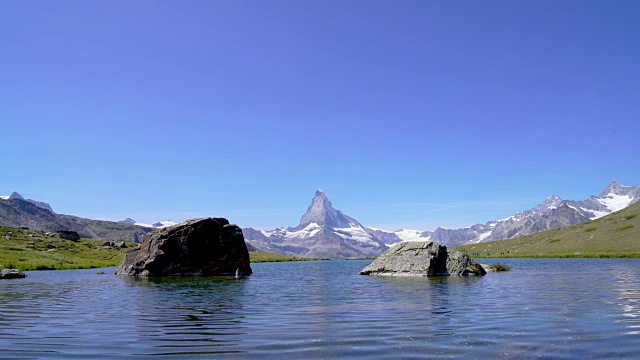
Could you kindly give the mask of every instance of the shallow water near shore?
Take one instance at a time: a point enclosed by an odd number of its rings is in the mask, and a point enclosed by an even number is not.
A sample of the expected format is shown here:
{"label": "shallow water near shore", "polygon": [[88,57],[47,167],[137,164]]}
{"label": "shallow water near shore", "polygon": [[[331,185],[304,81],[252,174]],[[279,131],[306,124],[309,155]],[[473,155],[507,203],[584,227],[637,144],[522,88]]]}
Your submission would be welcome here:
{"label": "shallow water near shore", "polygon": [[357,273],[371,261],[367,260],[251,264],[255,274],[245,279],[208,278],[131,279],[115,277],[115,268],[29,272],[26,279],[0,280],[0,358],[156,358],[161,356],[179,358],[290,358],[499,358],[512,359],[545,358],[635,358],[640,348],[640,259],[500,259],[514,269],[510,272],[491,273],[484,277],[418,278],[385,278],[362,276]]}

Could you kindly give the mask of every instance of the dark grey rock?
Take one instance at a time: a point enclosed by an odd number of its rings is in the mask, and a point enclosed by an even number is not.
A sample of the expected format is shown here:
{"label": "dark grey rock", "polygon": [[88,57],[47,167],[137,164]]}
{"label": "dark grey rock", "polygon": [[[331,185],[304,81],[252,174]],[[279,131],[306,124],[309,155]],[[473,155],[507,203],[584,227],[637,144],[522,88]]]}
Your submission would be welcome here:
{"label": "dark grey rock", "polygon": [[381,255],[361,271],[361,275],[396,276],[438,276],[461,275],[485,275],[486,273],[480,265],[465,254],[457,251],[450,251],[443,245],[436,242],[428,241],[421,242],[402,242],[395,245]]}
{"label": "dark grey rock", "polygon": [[16,269],[4,269],[0,271],[0,279],[9,279],[20,278],[24,278],[27,276],[22,270]]}
{"label": "dark grey rock", "polygon": [[121,262],[116,272],[117,275],[145,276],[190,275],[235,275],[238,269],[244,275],[250,275],[252,271],[250,265],[249,255],[241,229],[237,226],[229,224],[228,220],[220,218],[207,218],[190,220],[184,223],[161,229],[148,234],[139,248],[134,249],[128,252]]}
{"label": "dark grey rock", "polygon": [[469,256],[462,252],[454,250],[449,250],[446,264],[447,272],[451,275],[465,276],[470,275],[485,275],[486,272],[483,266],[472,259]]}
{"label": "dark grey rock", "polygon": [[64,230],[60,230],[55,232],[51,233],[52,236],[73,241],[76,242],[80,241],[80,235],[75,231]]}

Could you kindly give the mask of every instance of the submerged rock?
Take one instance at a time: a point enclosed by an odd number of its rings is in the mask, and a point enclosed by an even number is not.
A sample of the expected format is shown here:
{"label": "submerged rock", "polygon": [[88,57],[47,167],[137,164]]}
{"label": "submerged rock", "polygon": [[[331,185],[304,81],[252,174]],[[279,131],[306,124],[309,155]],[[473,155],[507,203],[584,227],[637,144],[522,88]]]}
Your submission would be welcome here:
{"label": "submerged rock", "polygon": [[229,224],[228,220],[221,218],[192,219],[184,223],[154,231],[146,235],[141,245],[128,252],[121,262],[116,272],[117,275],[147,276],[185,275],[235,275],[237,270],[244,275],[250,275],[252,271],[250,265],[249,254],[241,230],[238,226]]}
{"label": "submerged rock", "polygon": [[22,270],[16,269],[4,269],[0,271],[0,279],[9,279],[20,278],[24,278],[27,276]]}
{"label": "submerged rock", "polygon": [[438,276],[461,275],[485,275],[486,272],[481,265],[461,252],[453,250],[449,250],[443,245],[439,243],[430,241],[416,242],[402,242],[395,245],[386,251],[370,264],[361,271],[360,275],[397,276]]}

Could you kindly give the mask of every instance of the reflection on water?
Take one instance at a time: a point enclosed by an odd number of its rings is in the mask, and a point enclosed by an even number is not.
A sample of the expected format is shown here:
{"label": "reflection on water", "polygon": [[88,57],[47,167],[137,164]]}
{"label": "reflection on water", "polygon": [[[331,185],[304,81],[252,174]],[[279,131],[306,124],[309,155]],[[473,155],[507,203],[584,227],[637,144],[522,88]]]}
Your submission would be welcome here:
{"label": "reflection on water", "polygon": [[479,278],[377,278],[357,275],[368,261],[326,261],[287,263],[252,264],[254,275],[245,279],[205,278],[135,279],[96,274],[96,270],[30,272],[27,279],[0,281],[0,358],[167,357],[213,357],[256,358],[293,356],[307,358],[365,357],[370,358],[440,358],[444,357],[465,358],[634,358],[640,343],[640,259],[511,259],[506,261],[515,270],[505,273],[495,273]]}

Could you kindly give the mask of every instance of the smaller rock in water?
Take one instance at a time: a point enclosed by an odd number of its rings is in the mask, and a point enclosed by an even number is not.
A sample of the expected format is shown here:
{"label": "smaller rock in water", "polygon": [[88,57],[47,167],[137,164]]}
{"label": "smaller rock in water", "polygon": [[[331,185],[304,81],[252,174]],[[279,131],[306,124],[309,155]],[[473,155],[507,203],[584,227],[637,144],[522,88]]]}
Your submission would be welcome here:
{"label": "smaller rock in water", "polygon": [[0,279],[7,279],[24,278],[27,276],[22,270],[16,269],[4,269],[0,271]]}
{"label": "smaller rock in water", "polygon": [[421,242],[402,242],[395,245],[386,251],[370,264],[361,271],[360,275],[397,276],[439,276],[462,275],[485,275],[486,272],[481,265],[463,253],[455,250],[450,251],[443,245],[436,242],[428,241]]}

